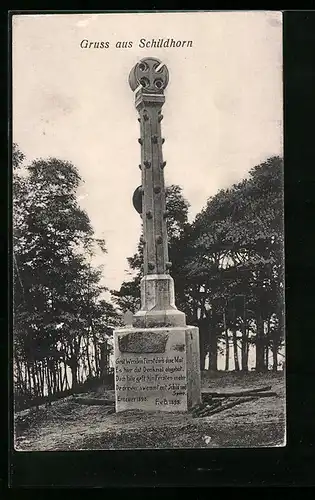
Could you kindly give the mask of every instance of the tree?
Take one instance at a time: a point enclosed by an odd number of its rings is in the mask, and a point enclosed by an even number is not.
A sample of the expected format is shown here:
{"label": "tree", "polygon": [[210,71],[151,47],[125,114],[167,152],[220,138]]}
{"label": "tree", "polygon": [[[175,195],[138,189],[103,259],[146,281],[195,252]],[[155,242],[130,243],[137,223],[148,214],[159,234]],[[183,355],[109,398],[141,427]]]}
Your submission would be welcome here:
{"label": "tree", "polygon": [[[235,361],[237,367],[237,329],[242,331],[242,367],[247,370],[248,334],[249,319],[254,329],[253,336],[256,348],[256,370],[261,371],[266,368],[264,354],[268,337],[265,332],[274,314],[281,319],[283,308],[283,189],[282,183],[283,167],[281,158],[273,157],[252,169],[248,178],[226,190],[222,190],[208,201],[207,205],[196,218],[193,225],[193,236],[187,252],[190,255],[182,272],[191,280],[199,280],[199,285],[208,293],[208,300],[220,312],[227,299],[230,303],[237,296],[245,297],[246,306],[236,306],[228,321],[233,332]],[[270,328],[269,335],[273,336],[278,350],[283,336],[278,330]],[[203,302],[200,297],[197,302]]]}
{"label": "tree", "polygon": [[[14,340],[17,380],[29,395],[50,395],[71,386],[75,389],[85,376],[99,373],[98,344],[98,324],[103,326],[104,320],[117,322],[117,312],[101,299],[105,288],[100,285],[101,270],[91,267],[90,259],[97,247],[106,252],[105,241],[96,239],[87,214],[80,208],[76,196],[77,189],[82,180],[76,168],[69,162],[53,158],[35,160],[30,165],[22,166],[24,157],[15,144],[13,150],[13,228],[14,272]],[[71,370],[72,382],[68,381],[68,366]]]}
{"label": "tree", "polygon": [[134,277],[133,281],[123,282],[119,291],[111,290],[111,294],[114,301],[122,312],[131,311],[133,314],[139,310],[141,304],[140,301],[140,279],[139,275]]}

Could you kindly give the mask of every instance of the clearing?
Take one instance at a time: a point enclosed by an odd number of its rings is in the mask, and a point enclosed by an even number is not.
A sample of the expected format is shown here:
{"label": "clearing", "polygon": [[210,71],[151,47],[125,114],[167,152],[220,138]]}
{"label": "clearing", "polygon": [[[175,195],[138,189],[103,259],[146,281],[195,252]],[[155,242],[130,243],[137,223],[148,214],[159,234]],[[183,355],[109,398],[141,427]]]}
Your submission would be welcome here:
{"label": "clearing", "polygon": [[[246,402],[213,415],[195,418],[190,414],[181,414],[156,412],[146,413],[139,411],[131,411],[115,414],[111,406],[101,405],[85,405],[77,403],[72,396],[52,403],[51,406],[41,406],[37,409],[24,410],[15,414],[15,450],[20,451],[50,451],[120,449],[198,448],[265,447],[285,446],[285,380],[283,372],[258,374],[254,372],[221,372],[203,373],[202,387],[218,392],[223,391],[229,392],[256,388],[269,385],[277,395]],[[114,390],[100,390],[76,396],[87,398],[95,398],[114,399]]]}

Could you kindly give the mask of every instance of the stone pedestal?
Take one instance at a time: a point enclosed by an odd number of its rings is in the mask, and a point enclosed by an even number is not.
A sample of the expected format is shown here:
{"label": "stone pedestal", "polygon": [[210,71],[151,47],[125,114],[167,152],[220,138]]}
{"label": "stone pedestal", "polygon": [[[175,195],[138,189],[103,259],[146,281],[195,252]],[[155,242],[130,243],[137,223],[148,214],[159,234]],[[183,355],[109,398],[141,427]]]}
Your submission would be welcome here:
{"label": "stone pedestal", "polygon": [[138,328],[134,327],[117,329],[114,333],[115,383],[116,412],[127,410],[136,409],[148,411],[187,412],[191,407],[201,402],[200,371],[198,328],[189,326],[177,326],[175,327],[147,328]]}

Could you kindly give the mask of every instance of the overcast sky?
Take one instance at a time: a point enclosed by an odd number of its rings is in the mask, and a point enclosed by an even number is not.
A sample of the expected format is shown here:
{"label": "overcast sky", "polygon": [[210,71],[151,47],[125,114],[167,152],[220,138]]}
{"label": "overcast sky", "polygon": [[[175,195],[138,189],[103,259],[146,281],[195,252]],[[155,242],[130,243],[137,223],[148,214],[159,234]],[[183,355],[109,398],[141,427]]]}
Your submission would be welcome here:
{"label": "overcast sky", "polygon": [[[140,218],[132,204],[132,192],[142,182],[138,165],[140,161],[139,128],[133,94],[128,83],[128,75],[134,64],[144,57],[158,57],[168,66],[170,77],[163,113],[162,132],[165,139],[164,150],[166,183],[182,185],[184,195],[190,203],[190,220],[198,213],[211,195],[246,176],[250,168],[273,155],[282,154],[282,27],[281,14],[276,12],[213,12],[211,13],[77,14],[32,15],[13,16],[13,138],[28,159],[53,156],[70,161],[76,166],[85,182],[79,192],[81,205],[88,213],[97,237],[106,238],[108,253],[95,259],[96,264],[104,264],[104,283],[110,288],[119,288],[128,267],[126,258],[135,252],[140,233]],[[138,48],[141,37],[150,40],[159,38],[192,41],[192,47],[176,48]],[[110,42],[108,49],[80,48],[81,40]],[[115,47],[117,41],[132,41],[132,48],[120,49]]]}

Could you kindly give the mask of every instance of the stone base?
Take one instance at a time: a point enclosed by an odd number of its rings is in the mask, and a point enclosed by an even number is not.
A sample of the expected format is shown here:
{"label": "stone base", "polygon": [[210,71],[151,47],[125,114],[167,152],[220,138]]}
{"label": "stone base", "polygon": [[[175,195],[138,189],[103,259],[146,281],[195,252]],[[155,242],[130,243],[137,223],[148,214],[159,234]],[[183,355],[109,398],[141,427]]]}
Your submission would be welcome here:
{"label": "stone base", "polygon": [[185,326],[186,327],[150,328],[125,328],[117,329],[114,334],[115,384],[115,390],[116,412],[137,409],[148,411],[187,412],[193,406],[201,402],[201,390],[199,344],[199,332],[197,327]]}
{"label": "stone base", "polygon": [[156,275],[152,274],[143,277],[141,281],[141,301],[142,307],[133,317],[133,327],[140,329],[145,328],[178,327],[186,327],[186,319],[185,314],[177,309],[175,303],[174,280],[169,274]]}

